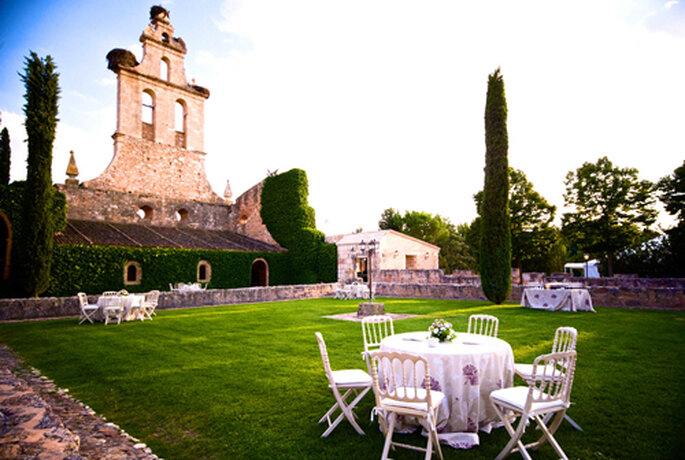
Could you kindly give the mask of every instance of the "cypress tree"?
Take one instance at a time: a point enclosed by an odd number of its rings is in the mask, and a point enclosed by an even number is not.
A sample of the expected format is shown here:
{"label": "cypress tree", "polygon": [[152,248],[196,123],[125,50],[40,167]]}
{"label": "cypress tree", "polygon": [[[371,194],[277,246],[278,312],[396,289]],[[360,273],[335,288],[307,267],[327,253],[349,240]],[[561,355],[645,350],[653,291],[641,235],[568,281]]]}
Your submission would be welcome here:
{"label": "cypress tree", "polygon": [[51,57],[40,58],[34,51],[25,59],[25,74],[21,76],[26,88],[24,111],[28,142],[27,175],[24,197],[22,234],[23,252],[19,281],[22,289],[28,296],[37,296],[49,287],[50,277],[50,268],[53,244],[54,222],[50,214],[53,193],[51,172],[52,152],[56,129],[59,93],[58,76],[55,65]]}
{"label": "cypress tree", "polygon": [[508,175],[508,155],[507,110],[503,79],[499,67],[493,74],[489,75],[485,114],[485,137],[486,145],[485,174],[482,205],[480,210],[482,222],[480,257],[481,283],[484,294],[492,302],[500,304],[509,297],[511,286],[511,242],[510,221],[508,205],[509,182]]}
{"label": "cypress tree", "polygon": [[10,158],[11,154],[10,141],[9,133],[6,127],[0,132],[0,185],[8,185],[10,178]]}

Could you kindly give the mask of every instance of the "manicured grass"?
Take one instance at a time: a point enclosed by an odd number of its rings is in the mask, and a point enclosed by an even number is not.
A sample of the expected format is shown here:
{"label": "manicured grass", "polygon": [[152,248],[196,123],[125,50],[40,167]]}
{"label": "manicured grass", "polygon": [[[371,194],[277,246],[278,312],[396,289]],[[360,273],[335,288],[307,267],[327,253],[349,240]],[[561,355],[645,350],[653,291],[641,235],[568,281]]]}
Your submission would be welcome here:
{"label": "manicured grass", "polygon": [[[374,397],[367,395],[356,411],[367,436],[359,436],[345,421],[326,439],[319,438],[325,427],[315,423],[334,401],[327,386],[314,333],[319,330],[326,340],[333,369],[364,367],[360,323],[327,319],[322,316],[356,311],[357,301],[313,300],[160,311],[153,321],[123,323],[119,325],[78,325],[75,319],[0,324],[0,340],[74,396],[150,446],[157,455],[169,459],[226,458],[379,459],[383,440],[376,421],[368,420]],[[396,332],[426,330],[434,318],[451,319],[457,331],[465,331],[469,314],[488,313],[500,318],[499,337],[511,343],[517,362],[528,362],[549,350],[557,326],[573,326],[579,330],[578,346],[579,359],[569,415],[585,429],[580,433],[565,422],[555,435],[570,458],[682,458],[685,446],[680,416],[684,413],[685,367],[681,353],[685,350],[685,312],[597,308],[597,313],[540,312],[513,305],[498,306],[476,301],[382,299],[388,312],[415,314],[419,317],[394,322]],[[494,458],[509,438],[504,428],[480,436],[481,446],[465,451],[442,447],[446,459]],[[423,458],[420,453],[397,449],[394,459]],[[553,449],[546,445],[533,458],[555,458]],[[410,435],[409,442],[426,443],[419,435]],[[528,436],[539,434],[529,427]]]}

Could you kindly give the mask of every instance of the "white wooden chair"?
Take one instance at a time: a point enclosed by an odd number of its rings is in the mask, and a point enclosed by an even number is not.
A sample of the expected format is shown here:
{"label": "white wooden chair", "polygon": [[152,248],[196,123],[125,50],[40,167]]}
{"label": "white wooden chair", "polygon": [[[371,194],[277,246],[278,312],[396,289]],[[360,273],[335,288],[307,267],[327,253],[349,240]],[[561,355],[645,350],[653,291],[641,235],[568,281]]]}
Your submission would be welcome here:
{"label": "white wooden chair", "polygon": [[90,322],[92,324],[95,318],[100,307],[95,304],[89,304],[87,295],[82,292],[77,293],[80,309],[80,318],[79,325],[86,321]]}
{"label": "white wooden chair", "polygon": [[[498,416],[511,436],[510,440],[495,459],[502,459],[511,453],[518,451],[527,460],[532,459],[526,449],[536,449],[548,441],[563,460],[568,458],[563,451],[553,436],[561,423],[566,412],[570,405],[570,396],[576,364],[576,351],[567,351],[548,354],[537,357],[533,364],[533,374],[541,373],[542,377],[539,381],[530,380],[527,386],[518,386],[496,390],[490,393],[490,400]],[[534,419],[543,434],[536,442],[524,445],[521,438],[530,419]],[[520,416],[518,427],[514,429],[510,421],[512,411],[515,416]],[[548,414],[556,414],[549,428],[543,418]]]}
{"label": "white wooden chair", "polygon": [[468,333],[476,334],[494,337],[497,337],[499,319],[494,316],[479,314],[469,316],[468,329]]}
{"label": "white wooden chair", "polygon": [[[331,368],[325,343],[320,331],[315,333],[317,339],[326,375],[329,383],[329,387],[332,391],[336,401],[333,405],[321,418],[317,423],[322,423],[327,420],[328,427],[320,437],[326,437],[333,431],[345,417],[356,431],[361,435],[365,434],[355,419],[356,416],[353,411],[357,404],[372,387],[372,379],[367,373],[359,369],[340,370],[334,371]],[[331,422],[331,416],[339,409],[340,413],[336,419]],[[352,395],[354,398],[351,402],[347,403],[347,398]],[[339,393],[344,390],[344,395]]]}
{"label": "white wooden chair", "polygon": [[156,290],[153,290],[149,292],[144,294],[144,299],[140,309],[140,320],[148,319],[152,320],[152,316],[157,314],[155,311],[158,304],[159,294],[160,296],[160,291]]}
{"label": "white wooden chair", "polygon": [[[386,436],[381,460],[388,459],[389,448],[400,447],[425,452],[425,460],[432,459],[433,449],[437,451],[439,458],[443,459],[437,432],[437,410],[445,397],[442,392],[431,390],[429,362],[423,357],[407,353],[385,352],[378,350],[370,353],[372,368],[373,385],[376,402],[374,411],[378,413],[382,429]],[[414,417],[425,420],[427,424],[428,440],[426,447],[417,446],[393,441],[392,437],[398,416],[409,417]]]}
{"label": "white wooden chair", "polygon": [[[574,327],[560,327],[556,329],[551,353],[557,352],[576,351],[577,331]],[[527,382],[531,380],[539,381],[542,377],[541,368],[537,368],[537,374],[533,374],[533,364],[527,364],[515,363],[514,367],[515,373]],[[576,429],[582,432],[582,428],[565,413],[564,418]]]}
{"label": "white wooden chair", "polygon": [[394,335],[394,326],[392,318],[388,315],[374,315],[363,317],[361,323],[362,327],[364,350],[362,353],[362,358],[366,360],[368,372],[371,373],[371,365],[369,357],[369,352],[379,348],[382,340],[386,337]]}
{"label": "white wooden chair", "polygon": [[120,324],[124,313],[124,307],[121,296],[114,293],[114,295],[103,293],[102,306],[102,310],[105,322],[105,325],[109,324],[110,320],[116,320],[117,324]]}

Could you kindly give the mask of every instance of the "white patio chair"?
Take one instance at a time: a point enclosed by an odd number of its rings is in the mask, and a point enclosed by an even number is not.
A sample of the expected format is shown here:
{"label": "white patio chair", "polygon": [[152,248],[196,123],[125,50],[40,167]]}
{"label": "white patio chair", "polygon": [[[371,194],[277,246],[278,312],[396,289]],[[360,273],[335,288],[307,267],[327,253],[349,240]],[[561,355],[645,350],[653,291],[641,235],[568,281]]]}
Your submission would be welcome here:
{"label": "white patio chair", "polygon": [[[356,431],[361,435],[365,434],[355,419],[356,415],[354,414],[353,410],[366,393],[372,388],[372,379],[367,373],[359,369],[340,370],[334,371],[331,368],[324,339],[319,331],[315,333],[317,339],[326,375],[328,379],[329,385],[336,401],[333,405],[317,423],[321,423],[327,421],[328,427],[320,437],[327,437],[345,417]],[[338,408],[341,412],[334,421],[331,421],[331,417]],[[347,398],[351,395],[355,397],[351,402],[347,403]],[[339,393],[344,390],[344,395]]]}
{"label": "white patio chair", "polygon": [[[437,432],[437,410],[445,396],[442,392],[431,390],[429,363],[424,357],[407,353],[386,352],[378,350],[370,353],[372,365],[372,374],[376,404],[374,411],[378,414],[382,429],[386,436],[381,459],[387,460],[390,447],[398,447],[425,452],[425,459],[429,460],[432,456],[434,448],[437,452],[439,457],[443,459]],[[428,431],[428,441],[426,447],[417,446],[393,441],[392,437],[398,416],[409,417],[414,417],[425,420],[424,428]]]}
{"label": "white patio chair", "polygon": [[89,304],[87,295],[82,292],[77,293],[80,309],[80,318],[79,325],[86,321],[88,321],[92,324],[100,307],[95,304]]}
{"label": "white patio chair", "polygon": [[478,334],[486,336],[497,337],[499,319],[495,316],[480,314],[474,314],[469,317],[468,328],[468,333]]}
{"label": "white patio chair", "polygon": [[394,326],[392,318],[388,315],[374,315],[363,317],[361,323],[362,327],[364,350],[361,357],[366,360],[368,372],[371,373],[371,365],[369,355],[370,352],[379,348],[382,340],[386,337],[394,335]]}
{"label": "white patio chair", "polygon": [[[560,327],[556,329],[551,353],[559,352],[576,351],[577,331],[574,327]],[[531,380],[539,381],[542,377],[541,368],[537,368],[537,374],[533,374],[533,364],[528,364],[514,363],[514,372],[527,382]],[[582,428],[566,413],[563,417],[576,429],[582,432]],[[548,421],[549,416],[546,421]]]}
{"label": "white patio chair", "polygon": [[[541,373],[542,377],[539,381],[530,380],[527,386],[518,386],[496,390],[490,393],[490,400],[498,416],[511,436],[510,440],[495,459],[502,459],[511,453],[518,451],[527,460],[531,459],[527,449],[536,449],[548,441],[563,460],[568,458],[563,451],[553,436],[562,421],[565,414],[570,405],[570,397],[576,362],[576,351],[568,351],[543,355],[536,358],[533,364],[533,374]],[[534,419],[543,434],[536,442],[524,445],[521,438],[530,419]],[[514,416],[520,416],[518,427],[514,429],[510,421],[512,411]],[[547,414],[556,414],[549,428],[543,419]]]}
{"label": "white patio chair", "polygon": [[122,296],[116,295],[116,292],[115,295],[107,295],[103,294],[102,304],[102,310],[105,322],[105,325],[109,324],[110,320],[116,320],[117,324],[120,324],[124,313],[124,307],[122,299]]}
{"label": "white patio chair", "polygon": [[160,296],[160,291],[156,290],[153,290],[149,292],[144,294],[144,299],[141,305],[140,312],[140,320],[148,319],[152,320],[152,316],[157,314],[155,311],[158,304],[159,294]]}

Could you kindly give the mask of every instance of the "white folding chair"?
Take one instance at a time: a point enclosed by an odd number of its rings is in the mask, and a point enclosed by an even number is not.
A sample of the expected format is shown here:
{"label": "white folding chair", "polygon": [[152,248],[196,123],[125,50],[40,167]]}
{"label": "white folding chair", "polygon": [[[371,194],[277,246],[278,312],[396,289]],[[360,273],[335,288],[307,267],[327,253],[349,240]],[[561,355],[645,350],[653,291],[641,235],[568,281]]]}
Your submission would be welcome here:
{"label": "white folding chair", "polygon": [[140,312],[140,320],[148,319],[152,320],[152,316],[157,314],[155,312],[157,306],[160,293],[158,290],[153,290],[149,292],[144,294],[144,300],[141,305]]}
{"label": "white folding chair", "polygon": [[468,333],[476,334],[494,337],[497,337],[499,319],[491,315],[477,314],[469,316],[468,329]]}
{"label": "white folding chair", "polygon": [[362,353],[362,358],[366,360],[368,372],[371,373],[371,366],[369,356],[369,352],[379,348],[382,340],[386,337],[394,335],[394,326],[392,318],[388,315],[374,315],[370,316],[362,317],[362,326],[364,349]]}
{"label": "white folding chair", "polygon": [[107,295],[103,294],[102,304],[102,310],[105,322],[105,325],[109,324],[110,320],[116,320],[117,324],[120,324],[123,316],[124,311],[124,307],[122,299],[122,296],[116,295],[116,293],[113,295]]}
{"label": "white folding chair", "polygon": [[80,318],[79,325],[86,321],[88,321],[92,324],[100,307],[95,304],[89,304],[87,295],[82,292],[77,293],[80,309]]}
{"label": "white folding chair", "polygon": [[[318,423],[327,421],[328,427],[320,437],[327,437],[345,417],[359,434],[365,434],[355,419],[356,416],[353,411],[357,404],[372,387],[372,379],[367,373],[359,369],[340,370],[334,371],[331,368],[325,343],[320,331],[315,333],[317,339],[326,375],[328,379],[329,385],[336,401],[332,407],[322,416]],[[341,412],[335,420],[331,421],[331,417],[338,408]],[[347,399],[351,395],[355,398],[347,404]],[[344,390],[344,395],[339,393]]]}
{"label": "white folding chair", "polygon": [[[556,329],[551,353],[557,352],[576,351],[577,331],[574,327],[560,327]],[[527,382],[531,380],[539,381],[542,377],[540,368],[538,368],[538,373],[534,374],[532,364],[527,364],[515,363],[514,367],[515,373]],[[582,432],[582,428],[565,413],[564,418],[576,429]],[[546,422],[550,419],[547,417]]]}
{"label": "white folding chair", "polygon": [[[511,436],[511,439],[495,459],[502,459],[510,453],[518,451],[527,460],[532,459],[526,449],[536,449],[548,441],[563,460],[568,458],[563,451],[553,436],[562,421],[565,414],[570,405],[570,397],[576,362],[576,351],[567,351],[548,354],[537,357],[533,364],[533,374],[541,373],[542,377],[539,381],[533,380],[528,381],[528,386],[518,386],[496,390],[490,393],[490,400],[498,416]],[[524,445],[521,438],[530,419],[534,419],[543,434],[536,442]],[[518,426],[515,430],[510,422],[511,412],[520,417]],[[544,419],[547,414],[556,414],[548,428]]]}
{"label": "white folding chair", "polygon": [[[378,350],[370,353],[372,365],[372,374],[376,404],[374,411],[379,414],[379,421],[386,436],[381,459],[387,460],[390,447],[398,447],[425,452],[425,459],[429,460],[432,456],[434,447],[441,459],[443,459],[437,432],[437,410],[445,396],[442,392],[431,390],[429,363],[424,357],[407,353],[386,352]],[[398,416],[413,417],[424,420],[427,425],[423,425],[428,432],[428,441],[426,447],[417,446],[393,441],[392,437]]]}

